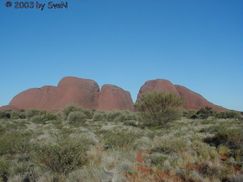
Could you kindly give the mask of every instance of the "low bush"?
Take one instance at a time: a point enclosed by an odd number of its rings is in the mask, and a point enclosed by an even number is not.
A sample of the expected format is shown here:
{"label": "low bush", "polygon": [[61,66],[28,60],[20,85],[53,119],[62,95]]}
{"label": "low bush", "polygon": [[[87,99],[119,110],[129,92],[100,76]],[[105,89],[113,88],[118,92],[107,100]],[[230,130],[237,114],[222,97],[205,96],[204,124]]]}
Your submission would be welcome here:
{"label": "low bush", "polygon": [[93,117],[93,121],[102,121],[106,120],[106,114],[103,112],[98,112],[98,111],[94,113]]}
{"label": "low bush", "polygon": [[107,121],[115,121],[115,120],[119,121],[123,121],[125,117],[122,112],[115,111],[113,112],[108,112],[106,115]]}
{"label": "low bush", "polygon": [[127,111],[112,111],[114,112],[110,112],[106,113],[106,117],[107,121],[118,122],[124,122],[130,120],[136,120],[137,118],[137,117],[136,113],[134,113]]}
{"label": "low bush", "polygon": [[9,161],[8,163],[5,159],[1,158],[0,159],[0,181],[2,182],[6,182],[8,181],[9,171],[10,166]]}
{"label": "low bush", "polygon": [[117,149],[126,149],[132,146],[135,141],[138,137],[138,135],[134,133],[127,131],[119,131],[117,132],[113,131],[109,131],[104,134],[103,138],[105,146],[105,148],[110,149],[108,148]]}
{"label": "low bush", "polygon": [[228,158],[230,154],[230,149],[226,146],[221,144],[220,146],[219,144],[218,151],[219,155],[222,157]]}
{"label": "low bush", "polygon": [[195,117],[196,119],[196,111],[192,110],[187,110],[189,111],[183,111],[183,117],[185,117],[189,119],[193,119]]}
{"label": "low bush", "polygon": [[168,156],[161,154],[156,154],[158,155],[153,154],[149,156],[149,157],[151,161],[151,165],[156,166],[158,168],[163,168],[164,161],[165,162],[168,158]]}
{"label": "low bush", "polygon": [[73,106],[68,106],[66,107],[65,107],[63,111],[64,117],[64,119],[67,119],[69,114],[70,113],[75,111],[79,111],[79,109],[77,107]]}
{"label": "low bush", "polygon": [[181,117],[180,106],[182,105],[182,101],[179,97],[175,95],[170,93],[156,92],[151,92],[146,94],[145,94],[139,99],[135,105],[135,106],[138,112],[139,111],[141,118],[145,125],[152,126],[156,126],[161,125],[163,126],[169,122],[177,119]]}
{"label": "low bush", "polygon": [[58,119],[57,115],[53,113],[46,112],[44,113],[43,113],[40,115],[33,116],[31,119],[31,122],[40,124],[44,124],[48,121],[54,121]]}
{"label": "low bush", "polygon": [[229,111],[225,112],[220,112],[215,114],[215,116],[216,118],[225,119],[233,118],[236,119],[242,118],[241,114],[238,112],[232,111]]}
{"label": "low bush", "polygon": [[23,111],[11,111],[11,119],[25,119],[26,117],[25,112]]}
{"label": "low bush", "polygon": [[228,128],[230,129],[223,128],[219,128],[216,132],[215,136],[205,138],[204,141],[205,142],[218,148],[219,154],[226,154],[222,157],[232,157],[237,161],[242,163],[243,161],[243,134],[241,129],[234,128],[234,129]]}
{"label": "low bush", "polygon": [[46,113],[44,111],[34,110],[25,110],[25,114],[26,118],[30,119],[31,118],[34,116],[40,115]]}
{"label": "low bush", "polygon": [[95,112],[94,110],[83,110],[83,113],[86,115],[87,119],[92,119]]}
{"label": "low bush", "polygon": [[212,166],[208,164],[205,162],[203,163],[198,165],[198,172],[204,177],[210,177],[219,176],[221,175],[220,170],[220,169],[214,166]]}
{"label": "low bush", "polygon": [[70,124],[76,125],[85,123],[85,122],[87,119],[87,115],[83,114],[85,113],[81,111],[74,111],[70,113],[69,114],[67,120],[68,120]]}
{"label": "low bush", "polygon": [[30,140],[30,134],[26,133],[15,132],[11,133],[5,133],[5,134],[1,136],[0,141],[0,155],[8,154],[25,153],[29,151],[30,149],[29,138]]}
{"label": "low bush", "polygon": [[239,146],[243,144],[243,134],[241,130],[239,129],[219,129],[214,137],[211,138],[213,143],[217,146],[221,144],[223,144],[229,147],[230,148],[239,148]]}
{"label": "low bush", "polygon": [[87,156],[86,151],[87,153],[88,146],[85,140],[81,141],[76,141],[69,139],[65,139],[53,145],[48,145],[40,146],[36,148],[36,161],[49,170],[50,170],[55,173],[63,174],[67,174],[73,170],[83,166],[87,161]]}
{"label": "low bush", "polygon": [[8,111],[0,111],[0,119],[10,119],[11,117],[11,113]]}
{"label": "low bush", "polygon": [[186,151],[188,146],[185,139],[178,138],[166,139],[160,139],[158,138],[156,142],[156,144],[151,150],[151,152],[157,152],[165,154],[180,153]]}
{"label": "low bush", "polygon": [[203,107],[205,108],[202,108],[196,112],[196,113],[191,116],[191,119],[206,119],[211,116],[214,116],[214,110],[213,112],[212,108],[208,107]]}

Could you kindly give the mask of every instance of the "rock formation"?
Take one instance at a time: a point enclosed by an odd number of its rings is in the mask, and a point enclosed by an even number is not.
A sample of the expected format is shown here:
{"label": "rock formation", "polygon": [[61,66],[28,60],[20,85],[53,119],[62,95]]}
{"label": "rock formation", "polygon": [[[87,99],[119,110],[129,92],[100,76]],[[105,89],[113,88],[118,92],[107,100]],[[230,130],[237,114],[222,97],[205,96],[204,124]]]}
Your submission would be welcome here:
{"label": "rock formation", "polygon": [[123,89],[113,85],[105,84],[107,85],[103,85],[100,92],[98,101],[98,105],[97,109],[100,110],[106,111],[117,110],[133,110],[133,102],[131,98],[131,96],[129,92],[124,90]]}
{"label": "rock formation", "polygon": [[4,111],[13,110],[17,110],[15,111],[19,110],[19,109],[11,105],[4,105],[6,106],[1,106],[0,109],[0,111]]}
{"label": "rock formation", "polygon": [[64,77],[59,83],[57,87],[53,86],[45,86],[41,88],[35,88],[27,90],[22,92],[16,96],[11,100],[10,105],[22,109],[27,109],[54,110],[61,110],[67,106],[72,105],[80,107],[87,109],[108,110],[133,110],[133,103],[131,98],[130,93],[118,87],[109,85],[104,85],[100,91],[98,84],[93,80],[79,78],[73,77]]}
{"label": "rock formation", "polygon": [[186,109],[193,110],[197,110],[204,107],[209,107],[217,111],[225,111],[225,109],[224,108],[213,104],[208,101],[202,96],[199,94],[194,92],[187,88],[183,86],[177,85],[173,85],[170,81],[166,80],[156,79],[158,80],[150,80],[146,82],[145,83],[140,89],[139,92],[137,99],[139,99],[143,93],[144,94],[150,92],[166,92],[173,93],[179,96],[183,101],[183,107]]}
{"label": "rock formation", "polygon": [[212,103],[206,100],[204,97],[197,93],[192,91],[184,86],[176,85],[175,86],[181,97],[183,101],[183,107],[186,109],[192,109],[196,110],[201,108],[204,107],[209,107],[215,110],[216,111],[224,111],[226,110],[222,107],[215,105]]}
{"label": "rock formation", "polygon": [[[129,110],[133,112],[134,108],[130,93],[117,86],[107,84],[102,86],[101,91],[98,84],[94,80],[78,78],[74,77],[65,77],[59,82],[57,86],[46,86],[38,88],[29,89],[20,93],[11,100],[10,104],[6,106],[0,107],[0,110],[34,109],[53,111],[58,110],[62,110],[67,106],[72,105],[80,107],[87,109],[94,109],[103,111],[120,110]],[[212,108],[218,111],[224,111],[225,109],[209,102],[205,98],[198,94],[192,91],[185,87],[173,84],[167,80],[158,79],[156,80],[150,80],[146,82],[140,89],[137,98],[138,100],[141,96],[141,95],[152,91],[173,93],[181,97],[183,101],[183,105],[185,109],[199,109],[207,106]]]}
{"label": "rock formation", "polygon": [[76,105],[84,108],[91,109],[96,109],[98,96],[99,94],[99,86],[95,81],[87,79],[84,79],[72,77],[66,77],[60,81],[58,85],[59,95],[58,108],[62,108],[68,105]]}
{"label": "rock formation", "polygon": [[179,96],[179,94],[176,88],[170,81],[162,79],[155,79],[157,80],[152,80],[146,81],[142,87],[140,88],[137,98],[138,100],[141,96],[142,95],[148,92],[154,91],[155,92],[166,92],[173,93]]}

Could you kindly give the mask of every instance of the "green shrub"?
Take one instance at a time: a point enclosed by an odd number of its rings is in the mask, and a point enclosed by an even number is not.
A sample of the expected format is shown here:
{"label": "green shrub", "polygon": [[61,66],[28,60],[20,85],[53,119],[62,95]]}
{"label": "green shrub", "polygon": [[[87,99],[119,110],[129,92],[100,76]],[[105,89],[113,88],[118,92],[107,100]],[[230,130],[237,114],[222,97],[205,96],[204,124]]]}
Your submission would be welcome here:
{"label": "green shrub", "polygon": [[124,124],[128,126],[132,126],[136,127],[139,126],[139,122],[136,120],[127,120],[123,122],[125,123]]}
{"label": "green shrub", "polygon": [[86,119],[92,119],[95,111],[93,110],[88,110],[73,106],[70,106],[66,107],[63,111],[63,116],[65,120],[68,120],[69,115],[74,112],[78,113],[79,112],[84,114]]}
{"label": "green shrub", "polygon": [[26,118],[30,119],[31,118],[34,116],[40,115],[46,113],[44,111],[34,110],[26,110],[25,113]]}
{"label": "green shrub", "polygon": [[183,111],[183,117],[185,117],[189,119],[194,119],[192,118],[196,116],[196,111],[192,110],[187,110],[189,111]]}
{"label": "green shrub", "polygon": [[29,145],[30,135],[27,133],[14,132],[10,133],[5,133],[5,134],[1,136],[0,141],[0,155],[8,154],[25,153],[29,151],[30,149],[30,143]]}
{"label": "green shrub", "polygon": [[103,137],[105,146],[105,148],[120,149],[127,149],[132,146],[135,141],[138,137],[138,135],[132,132],[126,131],[117,131],[119,132],[112,131],[108,131],[110,132],[106,132]]}
{"label": "green shrub", "polygon": [[186,140],[181,138],[172,138],[168,139],[162,139],[158,140],[157,145],[156,145],[150,150],[153,152],[157,152],[170,155],[173,153],[180,153],[186,151],[188,147],[187,144]]}
{"label": "green shrub", "polygon": [[45,112],[45,113],[40,114],[42,115],[36,115],[31,118],[31,122],[40,124],[44,124],[48,121],[54,121],[58,119],[57,115],[53,114],[54,113]]}
{"label": "green shrub", "polygon": [[8,181],[9,171],[10,166],[9,162],[2,158],[0,158],[0,181],[4,181],[2,182]]}
{"label": "green shrub", "polygon": [[212,166],[208,164],[205,162],[203,163],[198,165],[198,169],[199,173],[205,177],[221,176],[221,172],[220,169],[214,166]]}
{"label": "green shrub", "polygon": [[11,111],[11,119],[25,119],[26,117],[25,112],[23,111]]}
{"label": "green shrub", "polygon": [[78,111],[78,108],[73,106],[68,106],[64,108],[63,112],[65,116],[65,118],[67,118],[69,114],[70,113],[74,111]]}
{"label": "green shrub", "polygon": [[237,119],[241,118],[241,114],[238,112],[232,111],[229,111],[225,112],[220,112],[215,114],[215,117],[218,118],[227,119],[232,118]]}
{"label": "green shrub", "polygon": [[134,113],[127,111],[112,111],[114,112],[110,112],[106,114],[106,118],[107,120],[113,122],[111,121],[116,122],[123,122],[129,120],[136,120],[137,118],[136,113]]}
{"label": "green shrub", "polygon": [[87,119],[92,119],[95,112],[94,110],[83,110],[83,113],[86,115]]}
{"label": "green shrub", "polygon": [[88,146],[85,140],[81,141],[77,141],[69,139],[65,139],[65,140],[60,141],[56,144],[52,145],[48,145],[40,146],[36,148],[36,160],[37,160],[39,164],[55,173],[66,174],[78,168],[83,166],[87,161],[87,155],[86,153]]}
{"label": "green shrub", "polygon": [[106,115],[106,117],[108,121],[116,121],[114,120],[122,121],[124,118],[124,116],[122,112],[115,111],[113,112],[108,112]]}
{"label": "green shrub", "polygon": [[197,156],[197,158],[203,160],[203,161],[208,160],[212,161],[213,160],[217,158],[217,152],[215,147],[211,147],[208,145],[200,141],[195,140],[195,141],[192,142],[191,147]]}
{"label": "green shrub", "polygon": [[219,145],[218,149],[218,153],[222,156],[229,156],[230,152],[230,150],[227,146],[223,145]]}
{"label": "green shrub", "polygon": [[74,111],[70,113],[69,112],[68,119],[69,123],[72,124],[77,125],[75,124],[80,124],[84,123],[87,119],[87,116],[81,111]]}
{"label": "green shrub", "polygon": [[98,111],[94,113],[93,117],[93,121],[102,121],[106,120],[106,114],[103,112],[98,112]]}
{"label": "green shrub", "polygon": [[[242,128],[236,128],[232,129],[230,128],[226,128],[222,127],[224,128],[219,128],[214,132],[216,132],[215,136],[205,138],[204,141],[205,142],[218,148],[219,153],[222,153],[222,146],[226,147],[230,150],[227,151],[228,156],[231,157],[235,158],[235,160],[239,162],[243,162],[243,137]],[[224,150],[226,149],[224,148],[223,148]]]}
{"label": "green shrub", "polygon": [[11,117],[11,113],[8,111],[0,111],[0,119],[10,119]]}
{"label": "green shrub", "polygon": [[190,117],[193,119],[206,119],[211,116],[214,116],[214,112],[213,112],[212,108],[208,107],[203,107],[205,108],[202,108],[195,113],[195,114]]}
{"label": "green shrub", "polygon": [[243,134],[241,129],[225,129],[227,130],[222,129],[220,130],[219,130],[215,136],[215,140],[216,138],[220,143],[218,144],[224,144],[230,148],[239,148],[239,146],[243,144]]}
{"label": "green shrub", "polygon": [[169,93],[155,92],[151,92],[146,94],[145,94],[139,99],[135,105],[136,108],[139,112],[143,121],[146,122],[143,124],[150,125],[164,125],[169,122],[177,119],[181,116],[180,107],[182,103],[181,99],[177,96],[173,94]]}
{"label": "green shrub", "polygon": [[151,161],[151,163],[152,165],[157,167],[158,168],[163,168],[164,161],[165,162],[168,158],[169,157],[163,154],[157,153],[158,154],[154,153],[156,154],[151,154],[149,157]]}

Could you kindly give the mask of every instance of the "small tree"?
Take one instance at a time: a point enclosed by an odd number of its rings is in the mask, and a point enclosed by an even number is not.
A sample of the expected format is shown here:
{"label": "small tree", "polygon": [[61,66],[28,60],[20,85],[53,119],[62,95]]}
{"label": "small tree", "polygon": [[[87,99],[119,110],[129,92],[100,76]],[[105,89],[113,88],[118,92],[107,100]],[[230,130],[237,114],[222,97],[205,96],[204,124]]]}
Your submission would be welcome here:
{"label": "small tree", "polygon": [[207,107],[202,108],[196,112],[196,114],[192,116],[192,119],[207,119],[209,117],[214,115],[214,110],[213,112],[212,108],[205,106]]}
{"label": "small tree", "polygon": [[143,121],[144,121],[146,125],[164,125],[169,122],[179,118],[181,115],[180,108],[182,104],[182,102],[181,98],[176,95],[171,93],[157,92],[152,92],[145,94],[139,99],[135,105],[136,108],[139,112]]}

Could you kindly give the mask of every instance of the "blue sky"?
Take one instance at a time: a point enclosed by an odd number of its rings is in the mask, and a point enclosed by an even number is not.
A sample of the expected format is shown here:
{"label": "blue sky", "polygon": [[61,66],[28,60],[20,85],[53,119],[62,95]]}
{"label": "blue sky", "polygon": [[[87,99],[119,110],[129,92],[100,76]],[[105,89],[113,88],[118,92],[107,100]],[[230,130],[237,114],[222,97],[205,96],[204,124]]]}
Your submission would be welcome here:
{"label": "blue sky", "polygon": [[[168,79],[174,83],[183,85],[199,93],[214,103],[232,109],[243,110],[243,0],[237,0],[100,0],[69,0],[69,9],[61,10],[47,10],[41,11],[34,9],[22,9],[6,8],[3,1],[0,5],[0,85],[0,105],[8,104],[11,98],[21,91],[34,87],[40,87],[44,85],[55,85],[64,76],[73,76],[94,79],[101,85],[105,83],[115,84],[131,92],[134,100],[140,87],[146,80],[159,78]],[[49,2],[42,0],[41,2]]]}

